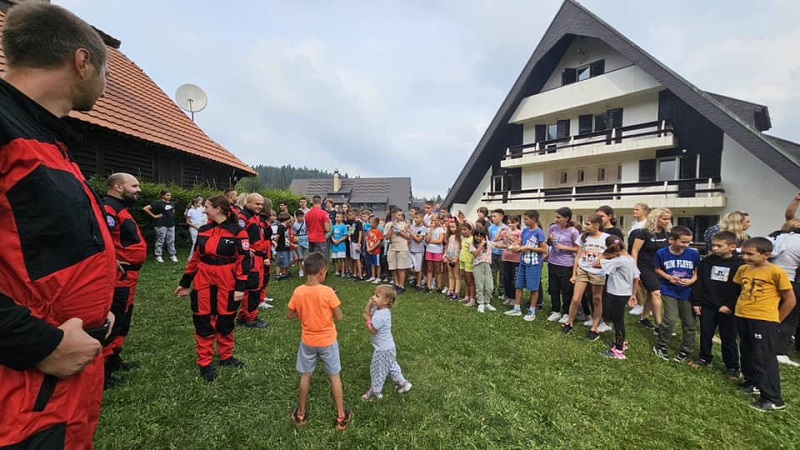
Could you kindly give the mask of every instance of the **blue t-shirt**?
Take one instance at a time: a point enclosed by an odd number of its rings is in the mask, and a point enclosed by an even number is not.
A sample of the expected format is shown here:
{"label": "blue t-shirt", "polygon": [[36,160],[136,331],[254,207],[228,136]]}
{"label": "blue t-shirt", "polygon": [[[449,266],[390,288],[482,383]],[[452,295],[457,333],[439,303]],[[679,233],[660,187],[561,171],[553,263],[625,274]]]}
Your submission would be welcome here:
{"label": "blue t-shirt", "polygon": [[[488,232],[489,238],[493,243],[498,236],[500,232],[509,227],[505,224],[501,223],[500,225],[496,225],[492,224],[488,227]],[[502,255],[503,249],[496,248],[492,250],[492,255]]]}
{"label": "blue t-shirt", "polygon": [[[348,234],[348,226],[345,224],[335,224],[332,228],[332,239],[337,240],[349,235]],[[343,241],[338,244],[332,244],[331,248],[331,252],[346,252],[346,241]]]}
{"label": "blue t-shirt", "polygon": [[[539,228],[533,229],[526,228],[522,230],[521,237],[521,246],[526,247],[539,247],[541,243],[546,242],[546,238],[543,231]],[[530,251],[520,253],[520,265],[538,265],[542,263],[542,254]]]}
{"label": "blue t-shirt", "polygon": [[[659,268],[668,274],[683,279],[690,279],[699,266],[700,262],[700,257],[699,253],[696,249],[690,248],[686,249],[681,255],[674,255],[668,247],[657,250],[654,261],[654,268]],[[691,293],[691,286],[681,286],[672,284],[667,280],[661,277],[661,294],[683,300],[689,300]]]}

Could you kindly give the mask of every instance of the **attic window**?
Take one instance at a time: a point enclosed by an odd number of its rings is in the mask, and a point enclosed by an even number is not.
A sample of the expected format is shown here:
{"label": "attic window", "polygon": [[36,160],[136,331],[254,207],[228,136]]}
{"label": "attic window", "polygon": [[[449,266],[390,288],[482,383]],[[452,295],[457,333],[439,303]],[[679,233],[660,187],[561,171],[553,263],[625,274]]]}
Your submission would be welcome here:
{"label": "attic window", "polygon": [[586,65],[579,66],[578,68],[566,68],[562,74],[562,85],[568,85],[579,81],[583,81],[593,77],[601,75],[605,73],[605,64],[604,60],[599,60]]}

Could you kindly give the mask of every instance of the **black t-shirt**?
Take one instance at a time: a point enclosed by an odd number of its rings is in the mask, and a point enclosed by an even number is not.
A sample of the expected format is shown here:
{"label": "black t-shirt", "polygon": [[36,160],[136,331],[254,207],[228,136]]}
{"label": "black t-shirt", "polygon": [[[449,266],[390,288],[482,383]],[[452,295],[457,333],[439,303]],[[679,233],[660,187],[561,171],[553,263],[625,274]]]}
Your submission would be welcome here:
{"label": "black t-shirt", "polygon": [[669,233],[665,231],[658,232],[654,234],[650,233],[647,229],[639,229],[634,232],[632,238],[633,240],[640,239],[644,241],[642,247],[639,252],[637,260],[637,264],[641,270],[641,268],[654,269],[654,260],[657,250],[669,246]]}
{"label": "black t-shirt", "polygon": [[623,242],[624,244],[625,237],[623,233],[620,229],[616,227],[605,229],[601,231],[604,232],[610,235],[616,236],[620,238]]}
{"label": "black t-shirt", "polygon": [[163,214],[163,216],[155,220],[155,227],[175,227],[174,210],[174,204],[162,200],[158,200],[150,205],[152,214],[155,215]]}
{"label": "black t-shirt", "polygon": [[[358,239],[360,234],[362,234],[363,226],[360,220],[355,220],[351,221],[344,222],[347,224],[350,231],[350,242],[357,244],[361,242]],[[362,238],[363,240],[363,235]]]}
{"label": "black t-shirt", "polygon": [[287,228],[281,223],[277,223],[277,230],[275,230],[275,224],[273,224],[273,231],[275,231],[276,240],[276,251],[289,251],[290,249],[289,243],[287,241]]}

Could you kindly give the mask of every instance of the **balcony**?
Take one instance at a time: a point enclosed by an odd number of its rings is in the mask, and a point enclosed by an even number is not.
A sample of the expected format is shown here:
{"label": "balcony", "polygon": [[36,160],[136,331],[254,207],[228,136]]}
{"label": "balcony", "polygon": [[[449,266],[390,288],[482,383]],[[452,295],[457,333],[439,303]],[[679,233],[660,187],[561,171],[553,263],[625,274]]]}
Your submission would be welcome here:
{"label": "balcony", "polygon": [[585,80],[563,86],[527,97],[521,102],[509,122],[519,124],[546,116],[593,104],[607,103],[611,100],[660,89],[661,85],[642,69],[635,65],[631,65]]}
{"label": "balcony", "polygon": [[675,147],[676,141],[671,125],[665,121],[657,121],[638,124],[602,131],[578,135],[570,137],[510,147],[507,150],[505,158],[501,161],[501,168],[513,168],[536,165],[542,165],[576,158],[589,159],[605,159],[610,155],[647,151],[651,152]]}
{"label": "balcony", "polygon": [[482,205],[490,209],[501,208],[508,210],[525,210],[529,209],[554,210],[565,205],[575,210],[594,210],[599,204],[607,204],[615,208],[629,209],[639,202],[644,202],[654,207],[677,208],[725,208],[726,199],[719,179],[708,179],[690,179],[667,181],[624,183],[561,188],[547,188],[497,192],[484,192],[481,199]]}

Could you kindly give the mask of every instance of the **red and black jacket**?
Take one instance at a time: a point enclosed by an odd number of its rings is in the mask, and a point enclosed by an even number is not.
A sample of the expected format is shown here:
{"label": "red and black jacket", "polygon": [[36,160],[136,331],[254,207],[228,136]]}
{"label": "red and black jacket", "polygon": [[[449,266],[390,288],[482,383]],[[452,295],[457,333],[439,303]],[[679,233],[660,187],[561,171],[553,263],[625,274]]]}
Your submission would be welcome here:
{"label": "red and black jacket", "polygon": [[180,283],[181,287],[187,288],[191,286],[196,290],[202,290],[214,286],[233,291],[245,292],[248,274],[251,270],[252,260],[250,254],[250,246],[248,236],[244,229],[240,227],[236,221],[228,220],[220,224],[212,222],[199,228],[194,252]]}
{"label": "red and black jacket", "polygon": [[69,150],[77,147],[80,138],[61,120],[3,80],[0,80],[0,377],[0,398],[5,398],[5,387],[12,384],[8,368],[19,371],[31,369],[55,349],[64,334],[55,327],[73,317],[82,318],[86,329],[101,327],[105,321],[112,299],[116,275],[114,248],[99,197],[87,184],[77,165],[72,161]]}
{"label": "red and black jacket", "polygon": [[104,206],[107,224],[109,228],[114,245],[117,260],[127,263],[126,270],[133,271],[139,270],[147,257],[147,245],[141,231],[130,212],[127,206],[119,199],[115,197],[107,195],[104,200]]}

